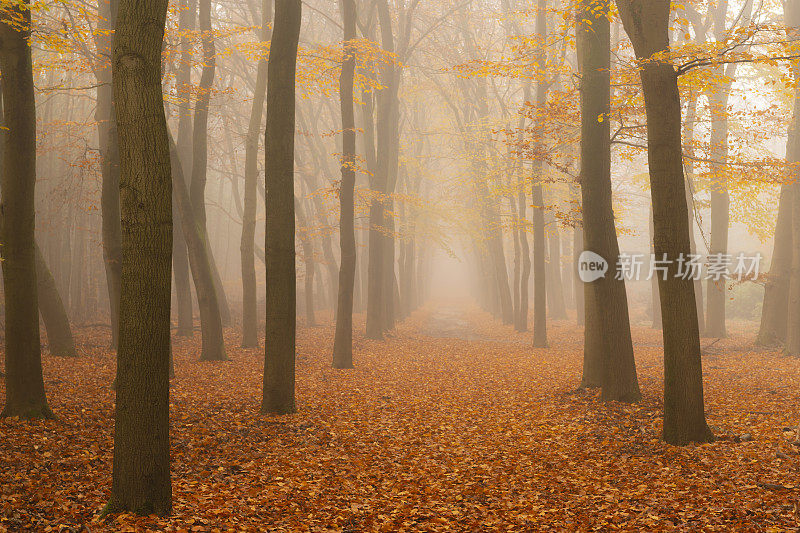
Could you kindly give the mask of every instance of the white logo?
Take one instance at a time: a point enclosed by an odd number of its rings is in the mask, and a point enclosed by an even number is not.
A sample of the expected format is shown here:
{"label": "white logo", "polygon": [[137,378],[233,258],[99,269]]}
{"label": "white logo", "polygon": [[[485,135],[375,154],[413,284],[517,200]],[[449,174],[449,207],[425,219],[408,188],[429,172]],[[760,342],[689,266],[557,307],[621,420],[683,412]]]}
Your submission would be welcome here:
{"label": "white logo", "polygon": [[578,273],[581,280],[585,283],[590,283],[602,278],[604,278],[609,269],[608,262],[602,256],[590,251],[585,251],[580,254],[578,265]]}

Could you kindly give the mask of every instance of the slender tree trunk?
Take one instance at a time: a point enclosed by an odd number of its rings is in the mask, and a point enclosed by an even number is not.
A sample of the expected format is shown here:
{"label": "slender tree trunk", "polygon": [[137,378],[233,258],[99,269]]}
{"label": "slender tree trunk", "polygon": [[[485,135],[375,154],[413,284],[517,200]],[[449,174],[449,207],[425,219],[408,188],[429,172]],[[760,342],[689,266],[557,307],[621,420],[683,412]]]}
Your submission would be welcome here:
{"label": "slender tree trunk", "polygon": [[[534,347],[547,347],[547,307],[546,284],[546,268],[545,261],[546,245],[544,221],[544,203],[541,182],[537,181],[533,184],[532,196],[533,212],[533,266],[534,288],[534,336],[533,343]],[[541,48],[537,53],[536,63],[543,72],[546,64],[546,51],[544,43],[547,32],[547,0],[538,0],[535,33],[542,41]],[[547,100],[547,82],[541,80],[537,83],[536,94],[536,103],[539,108],[543,108]],[[543,175],[543,163],[540,159],[534,162],[533,176],[537,180]],[[544,125],[541,121],[537,126],[540,136],[544,135]],[[544,137],[539,142],[544,144]]]}
{"label": "slender tree trunk", "polygon": [[[728,154],[728,96],[730,91],[729,87],[723,87],[709,97],[712,115],[710,159],[715,162],[711,165],[715,174],[711,182],[711,231],[710,256],[728,254],[728,239],[730,219],[730,199],[728,191],[725,165]],[[721,338],[726,336],[725,313],[725,306],[727,298],[727,284],[725,279],[717,280],[709,279],[707,283],[706,298],[707,309],[704,336]]]}
{"label": "slender tree trunk", "polygon": [[[242,348],[258,348],[258,325],[257,288],[255,268],[254,242],[256,227],[257,204],[258,158],[263,109],[266,93],[268,63],[265,55],[258,63],[257,77],[246,142],[246,152],[243,223],[240,248],[243,290],[243,321]],[[264,0],[262,6],[262,40],[265,45],[271,38],[272,0]]]}
{"label": "slender tree trunk", "polygon": [[782,184],[781,189],[770,269],[766,280],[760,327],[756,342],[757,346],[772,346],[782,343],[786,340],[789,287],[792,264],[793,236],[793,201],[792,196],[794,192],[792,184]]}
{"label": "slender tree trunk", "polygon": [[343,134],[343,152],[341,168],[342,180],[340,194],[340,234],[341,262],[339,275],[336,323],[333,358],[333,367],[342,369],[353,368],[352,347],[353,298],[356,268],[356,250],[354,220],[354,199],[356,152],[356,136],[353,92],[356,57],[353,41],[356,37],[356,28],[357,16],[355,0],[340,0],[344,29],[344,61],[340,78],[340,100]]}
{"label": "slender tree trunk", "polygon": [[315,297],[314,292],[315,282],[316,264],[314,257],[313,245],[309,236],[310,227],[302,203],[295,197],[295,207],[297,222],[299,226],[298,232],[300,236],[302,255],[302,261],[304,265],[305,272],[304,287],[304,303],[307,327],[316,327],[315,308]]}
{"label": "slender tree trunk", "polygon": [[[791,242],[791,268],[790,273],[785,351],[788,355],[796,356],[800,355],[800,238],[800,208],[800,173],[797,169],[797,165],[800,160],[800,88],[796,88],[793,113],[793,120],[789,133],[786,152],[788,162],[795,165],[793,172],[794,182],[785,186],[790,188],[791,192],[788,196],[790,200],[792,241]],[[786,4],[785,20],[787,31],[792,38],[797,38],[800,27],[800,2],[796,0],[790,0]],[[800,76],[800,64],[796,60],[793,65],[795,80]]]}
{"label": "slender tree trunk", "polygon": [[96,32],[95,42],[99,58],[109,58],[100,61],[96,67],[98,85],[96,113],[101,161],[102,184],[101,191],[102,237],[107,286],[109,298],[112,339],[112,348],[116,349],[118,342],[118,332],[121,262],[121,235],[119,193],[119,150],[112,84],[112,66],[110,61],[113,45],[113,31],[115,27],[118,8],[118,0],[99,0],[98,7],[100,18],[98,25],[100,31]]}
{"label": "slender tree trunk", "polygon": [[167,7],[167,0],[120,0],[113,56],[113,81],[120,150],[120,200],[122,224],[122,272],[112,485],[111,498],[104,512],[128,512],[166,515],[171,512],[169,421],[169,379],[172,229],[172,187],[169,146],[161,83],[161,54]]}
{"label": "slender tree trunk", "polygon": [[275,19],[268,70],[266,135],[266,233],[265,246],[266,268],[266,343],[262,412],[279,414],[295,412],[295,365],[296,297],[294,185],[295,89],[296,62],[302,9],[300,0],[276,0]]}
{"label": "slender tree trunk", "polygon": [[[610,0],[582,0],[578,34],[581,80],[581,183],[585,250],[593,252],[604,258],[609,265],[617,265],[619,254],[612,199],[611,170],[610,103],[611,98],[610,59]],[[618,280],[611,268],[606,276],[588,284],[586,294],[587,309],[592,309],[586,315],[584,376],[583,381],[587,386],[595,385],[599,376],[603,400],[635,402],[641,398],[637,377],[630,328],[625,280]]]}
{"label": "slender tree trunk", "polygon": [[35,253],[38,301],[39,311],[46,330],[49,350],[52,355],[60,357],[76,357],[77,355],[68,317],[54,279],[38,246],[36,244]]}
{"label": "slender tree trunk", "polygon": [[[183,176],[191,176],[192,142],[191,90],[192,59],[194,46],[189,34],[196,27],[197,0],[181,0],[181,11],[179,17],[179,28],[181,33],[180,50],[180,64],[176,74],[176,89],[181,105],[178,106],[178,115],[177,152]],[[192,337],[194,333],[193,320],[193,309],[189,268],[189,260],[186,239],[183,232],[179,209],[174,198],[173,203],[174,228],[173,239],[173,265],[177,306],[178,336]]]}
{"label": "slender tree trunk", "polygon": [[563,284],[561,272],[561,241],[559,229],[554,216],[547,217],[551,225],[550,232],[548,236],[549,252],[549,272],[547,277],[548,287],[547,293],[550,312],[553,319],[562,320],[567,318]]}
{"label": "slender tree trunk", "polygon": [[[692,98],[687,106],[687,110],[684,125],[684,152],[690,157],[686,158],[685,167],[686,180],[685,187],[689,218],[690,238],[690,245],[693,253],[697,254],[697,246],[694,229],[697,222],[695,218],[694,189],[694,164],[692,158],[694,155],[694,131],[696,119],[697,103],[697,98]],[[695,279],[694,284],[697,307],[699,329],[702,333],[705,329],[705,311],[703,303],[703,294],[702,281],[699,279]]]}
{"label": "slender tree trunk", "polygon": [[626,31],[632,42],[637,58],[643,61],[640,72],[647,116],[648,156],[654,215],[655,252],[658,257],[664,257],[670,262],[666,279],[659,279],[663,325],[664,353],[664,414],[663,437],[669,444],[712,441],[714,437],[705,420],[700,343],[693,282],[677,276],[679,256],[690,254],[688,215],[684,186],[680,97],[676,72],[672,65],[651,57],[669,51],[668,31],[671,7],[670,0],[650,0],[646,2],[631,0],[616,0],[617,5]]}
{"label": "slender tree trunk", "polygon": [[209,108],[216,70],[216,57],[215,44],[211,22],[211,0],[199,0],[199,28],[202,33],[203,67],[195,105],[192,143],[193,149],[190,195],[196,222],[200,227],[202,234],[206,236],[206,247],[214,276],[215,290],[224,326],[231,324],[231,315],[208,238],[205,202],[205,191],[207,179],[208,153],[208,126]]}
{"label": "slender tree trunk", "polygon": [[5,134],[3,157],[3,172],[1,176],[3,225],[0,241],[3,245],[2,273],[5,302],[5,362],[6,404],[0,416],[19,416],[25,418],[52,418],[53,414],[47,403],[42,372],[35,259],[35,232],[36,132],[36,116],[30,39],[31,33],[31,14],[29,0],[0,7],[0,71],[2,75],[2,85]]}
{"label": "slender tree trunk", "polygon": [[184,237],[188,260],[195,287],[200,315],[202,340],[200,361],[222,361],[227,359],[224,344],[223,326],[213,280],[213,274],[208,253],[205,247],[208,240],[204,235],[202,227],[197,224],[193,214],[187,186],[177,147],[170,134],[169,139],[170,147],[174,204],[177,208],[177,217]]}

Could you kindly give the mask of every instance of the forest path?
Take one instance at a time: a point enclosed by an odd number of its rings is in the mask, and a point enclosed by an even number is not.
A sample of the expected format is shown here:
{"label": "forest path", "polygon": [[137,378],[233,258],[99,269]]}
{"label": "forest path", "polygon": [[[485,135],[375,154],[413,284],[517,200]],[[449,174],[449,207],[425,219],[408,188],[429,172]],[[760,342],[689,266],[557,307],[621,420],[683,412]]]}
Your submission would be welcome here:
{"label": "forest path", "polygon": [[426,335],[437,338],[450,338],[468,341],[488,340],[484,336],[477,334],[471,326],[465,314],[464,308],[459,306],[448,304],[444,304],[432,312],[423,331]]}

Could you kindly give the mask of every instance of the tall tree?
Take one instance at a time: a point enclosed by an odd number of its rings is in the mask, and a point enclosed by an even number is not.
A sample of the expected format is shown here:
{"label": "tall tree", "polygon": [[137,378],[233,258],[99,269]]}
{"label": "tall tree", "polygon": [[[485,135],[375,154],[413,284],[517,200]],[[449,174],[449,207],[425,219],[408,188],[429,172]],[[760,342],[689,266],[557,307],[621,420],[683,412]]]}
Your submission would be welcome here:
{"label": "tall tree", "polygon": [[336,330],[334,342],[333,363],[334,368],[352,368],[353,295],[356,269],[356,249],[354,219],[354,200],[356,153],[356,135],[353,91],[356,61],[355,48],[357,14],[355,0],[339,0],[344,26],[344,59],[339,85],[343,135],[343,151],[341,167],[342,179],[340,193],[340,238],[341,258],[336,315]]}
{"label": "tall tree", "polygon": [[[240,246],[243,290],[243,321],[242,348],[258,348],[258,319],[254,243],[256,226],[257,204],[258,158],[263,110],[266,94],[268,62],[265,49],[258,64],[254,95],[246,141],[246,151],[244,197],[243,226]],[[262,14],[261,39],[265,48],[271,37],[271,26],[273,4],[272,0],[264,0],[262,4]]]}
{"label": "tall tree", "polygon": [[39,311],[46,330],[49,350],[52,355],[63,357],[75,357],[77,354],[67,314],[61,297],[57,288],[56,283],[38,246],[35,245],[36,274]]}
{"label": "tall tree", "polygon": [[276,0],[273,35],[271,41],[268,73],[265,151],[266,163],[266,232],[265,245],[266,279],[266,338],[262,412],[280,414],[295,412],[296,286],[295,246],[294,180],[295,96],[296,62],[302,14],[301,0]]}
{"label": "tall tree", "polygon": [[98,11],[100,18],[98,25],[100,31],[95,32],[95,45],[97,49],[98,59],[95,68],[98,84],[96,113],[101,161],[102,186],[101,193],[102,235],[103,249],[112,331],[112,347],[117,348],[118,338],[119,304],[121,265],[121,237],[119,191],[119,153],[112,84],[112,73],[111,56],[113,44],[113,33],[116,22],[118,7],[118,0],[99,0]]}
{"label": "tall tree", "polygon": [[[580,179],[582,198],[584,248],[604,258],[609,265],[617,265],[619,251],[612,201],[610,116],[611,76],[610,0],[581,0],[577,36],[581,78],[580,86],[581,106],[581,166]],[[631,335],[625,281],[617,279],[612,271],[606,276],[584,286],[587,309],[584,333],[584,386],[601,386],[603,399],[635,403],[641,398],[636,372]]]}
{"label": "tall tree", "polygon": [[[191,179],[189,186],[191,200],[196,222],[200,227],[201,233],[207,239],[207,220],[205,202],[205,194],[208,166],[208,127],[209,109],[216,69],[216,52],[211,17],[211,0],[198,0],[199,11],[198,16],[199,28],[202,33],[203,66],[195,104],[192,144],[193,148]],[[214,283],[223,323],[229,325],[231,320],[231,313],[209,242],[207,241],[206,247],[214,276]]]}
{"label": "tall tree", "polygon": [[120,0],[113,56],[113,82],[120,151],[120,200],[122,224],[122,268],[112,485],[111,498],[103,513],[128,511],[140,514],[169,514],[172,509],[169,458],[169,384],[172,230],[172,188],[170,153],[161,82],[161,54],[168,0]]}
{"label": "tall tree", "polygon": [[[181,103],[177,108],[178,115],[177,148],[182,175],[191,177],[192,149],[192,115],[190,103],[191,95],[192,61],[194,46],[191,33],[196,27],[197,0],[181,0],[179,19],[180,45],[180,62],[176,72],[175,86],[178,97]],[[189,271],[189,260],[186,240],[184,236],[178,207],[174,196],[173,201],[174,230],[173,235],[173,264],[177,309],[177,336],[190,337],[194,335],[193,320],[193,307]]]}
{"label": "tall tree", "polygon": [[6,404],[0,416],[18,416],[26,418],[49,418],[53,416],[46,399],[41,361],[36,270],[35,234],[36,130],[36,115],[30,38],[31,34],[31,6],[28,0],[0,6],[0,72],[2,76],[2,95],[5,135],[3,155],[3,170],[1,180],[3,221],[0,240],[3,244],[2,272],[5,301],[5,358]]}
{"label": "tall tree", "polygon": [[658,277],[663,325],[664,355],[664,414],[663,437],[671,444],[685,444],[691,442],[705,442],[715,439],[705,420],[699,332],[693,282],[678,275],[679,258],[691,254],[683,165],[681,111],[677,72],[671,63],[662,57],[669,52],[670,0],[616,0],[625,30],[631,40],[637,58],[640,62],[640,74],[647,116],[648,158],[654,217],[654,247],[656,255],[669,261],[666,278]]}

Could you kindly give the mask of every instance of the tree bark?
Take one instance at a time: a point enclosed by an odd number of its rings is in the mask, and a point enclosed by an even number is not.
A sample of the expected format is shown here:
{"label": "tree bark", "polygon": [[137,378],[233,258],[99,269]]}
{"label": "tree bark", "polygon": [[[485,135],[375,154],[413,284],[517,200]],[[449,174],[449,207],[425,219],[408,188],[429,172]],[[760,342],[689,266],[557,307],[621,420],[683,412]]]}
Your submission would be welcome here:
{"label": "tree bark", "polygon": [[29,1],[25,0],[0,9],[0,71],[2,75],[3,110],[6,129],[3,154],[2,193],[2,211],[4,221],[0,240],[3,244],[2,272],[5,301],[5,362],[6,404],[0,416],[19,416],[25,418],[52,418],[53,414],[47,403],[42,372],[35,259],[35,239],[36,117],[31,48],[31,14]]}
{"label": "tree bark", "polygon": [[690,254],[688,215],[684,186],[680,97],[676,72],[671,64],[652,56],[669,51],[668,31],[671,5],[669,0],[651,0],[644,2],[633,0],[616,0],[617,5],[626,31],[632,42],[637,58],[642,61],[640,72],[647,118],[648,157],[654,215],[654,247],[657,257],[664,257],[670,262],[666,279],[659,278],[663,327],[665,376],[664,381],[664,414],[663,437],[670,444],[712,441],[714,437],[705,420],[700,344],[693,281],[677,277],[679,256]]}
{"label": "tree bark", "polygon": [[353,367],[352,350],[353,306],[356,266],[356,251],[354,217],[354,201],[356,158],[356,137],[353,93],[356,62],[354,40],[356,36],[357,13],[355,0],[340,0],[344,29],[344,61],[340,78],[340,101],[343,135],[343,153],[341,167],[342,179],[340,193],[340,238],[341,260],[338,284],[338,291],[333,359],[333,368],[345,369]]}
{"label": "tree bark", "polygon": [[[257,204],[258,158],[262,117],[266,93],[268,61],[263,55],[258,64],[256,83],[246,142],[246,152],[243,223],[240,247],[243,291],[243,323],[242,348],[258,348],[258,325],[257,288],[255,266],[254,242],[256,227]],[[262,41],[265,46],[271,38],[272,0],[264,0],[262,4]]]}
{"label": "tree bark", "polygon": [[772,346],[781,344],[786,340],[789,288],[792,263],[793,237],[793,200],[794,188],[792,183],[782,184],[781,189],[770,269],[766,278],[760,328],[755,342],[756,346]]}
{"label": "tree bark", "polygon": [[167,0],[120,0],[113,56],[113,81],[120,150],[120,200],[122,227],[122,272],[112,485],[111,498],[103,513],[126,512],[167,515],[171,512],[169,421],[169,378],[172,230],[172,187],[169,146],[161,83],[161,54],[167,7]]}
{"label": "tree bark", "polygon": [[268,70],[266,137],[266,231],[265,246],[266,268],[266,339],[263,396],[261,412],[282,414],[295,412],[295,359],[296,303],[294,181],[295,93],[296,62],[302,9],[300,0],[276,0],[275,19]]}

